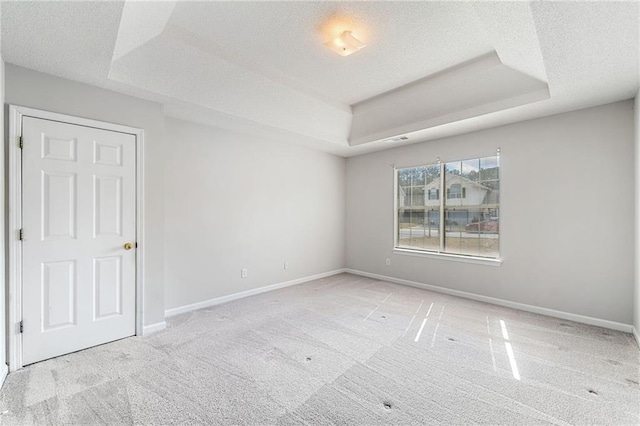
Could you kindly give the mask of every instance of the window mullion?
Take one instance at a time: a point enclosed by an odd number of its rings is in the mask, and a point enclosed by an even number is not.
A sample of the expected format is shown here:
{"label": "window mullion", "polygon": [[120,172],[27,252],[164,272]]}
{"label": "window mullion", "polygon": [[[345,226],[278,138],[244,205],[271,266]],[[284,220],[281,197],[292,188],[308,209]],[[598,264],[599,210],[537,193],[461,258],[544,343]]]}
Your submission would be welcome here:
{"label": "window mullion", "polygon": [[440,205],[440,219],[439,242],[439,252],[444,252],[445,244],[445,213],[444,209],[445,203],[445,198],[444,194],[446,194],[445,181],[445,164],[440,162],[440,192],[441,196],[439,197]]}
{"label": "window mullion", "polygon": [[400,207],[398,184],[399,186],[398,174],[399,170],[394,167],[393,171],[394,183],[394,247],[398,247],[399,243],[399,219],[398,217],[401,206]]}

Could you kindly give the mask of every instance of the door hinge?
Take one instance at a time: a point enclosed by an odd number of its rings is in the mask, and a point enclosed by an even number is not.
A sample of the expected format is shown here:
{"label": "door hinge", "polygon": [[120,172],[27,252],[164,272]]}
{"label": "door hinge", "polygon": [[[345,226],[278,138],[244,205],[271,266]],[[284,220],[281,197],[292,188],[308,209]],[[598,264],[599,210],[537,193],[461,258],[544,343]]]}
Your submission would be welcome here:
{"label": "door hinge", "polygon": [[23,147],[23,138],[21,135],[19,138],[19,148],[22,149]]}
{"label": "door hinge", "polygon": [[19,332],[22,333],[23,333],[24,328],[23,321],[20,321],[19,326]]}
{"label": "door hinge", "polygon": [[24,240],[24,231],[25,230],[21,229],[19,231],[19,239],[20,241]]}

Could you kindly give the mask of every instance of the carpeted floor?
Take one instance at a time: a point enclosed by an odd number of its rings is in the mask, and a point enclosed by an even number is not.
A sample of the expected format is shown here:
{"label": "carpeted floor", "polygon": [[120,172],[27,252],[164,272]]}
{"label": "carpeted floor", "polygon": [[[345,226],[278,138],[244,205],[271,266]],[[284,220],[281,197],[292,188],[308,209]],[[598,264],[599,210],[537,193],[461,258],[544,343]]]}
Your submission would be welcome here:
{"label": "carpeted floor", "polygon": [[9,376],[0,395],[0,424],[363,424],[640,424],[640,352],[631,335],[472,301],[347,274],[343,274],[170,318],[167,330],[145,337],[134,337],[29,366]]}

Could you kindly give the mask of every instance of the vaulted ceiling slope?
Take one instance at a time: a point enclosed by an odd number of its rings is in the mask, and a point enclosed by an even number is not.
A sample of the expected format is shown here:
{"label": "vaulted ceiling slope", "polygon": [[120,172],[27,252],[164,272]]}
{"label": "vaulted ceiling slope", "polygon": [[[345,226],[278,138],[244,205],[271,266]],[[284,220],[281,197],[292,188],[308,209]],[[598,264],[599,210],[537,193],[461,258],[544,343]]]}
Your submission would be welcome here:
{"label": "vaulted ceiling slope", "polygon": [[[5,62],[164,103],[166,114],[271,138],[309,145],[333,153],[346,156],[397,146],[383,140],[402,134],[409,137],[404,143],[412,143],[634,97],[639,85],[640,7],[638,2],[211,2],[164,1],[160,2],[2,2],[2,54]],[[322,44],[345,30],[349,30],[368,46],[347,58],[337,55]]]}

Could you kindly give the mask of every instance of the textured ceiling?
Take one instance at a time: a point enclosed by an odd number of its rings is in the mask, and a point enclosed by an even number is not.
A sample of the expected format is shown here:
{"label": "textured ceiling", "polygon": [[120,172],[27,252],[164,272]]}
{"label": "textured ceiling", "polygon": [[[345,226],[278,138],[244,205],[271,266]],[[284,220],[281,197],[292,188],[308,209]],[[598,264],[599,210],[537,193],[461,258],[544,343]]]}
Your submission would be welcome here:
{"label": "textured ceiling", "polygon": [[[170,23],[199,36],[204,50],[213,49],[230,62],[253,69],[257,73],[271,75],[275,81],[301,88],[309,93],[318,93],[327,98],[349,105],[379,94],[493,50],[471,3],[414,2],[398,5],[391,2],[360,2],[356,3],[330,2],[208,2],[204,3],[177,3]],[[323,45],[340,33],[350,28],[359,39],[368,45],[365,50],[345,58],[338,56]],[[347,23],[352,20],[352,27]]]}
{"label": "textured ceiling", "polygon": [[[168,114],[283,140],[294,141],[346,156],[390,147],[381,141],[349,147],[348,137],[352,118],[351,106],[488,53],[495,51],[504,65],[548,84],[550,99],[467,118],[410,133],[410,143],[633,97],[638,88],[639,70],[638,64],[640,7],[635,2],[199,2],[2,2],[2,52],[5,62],[161,102]],[[349,57],[340,57],[323,46],[324,42],[348,28],[368,46]],[[437,109],[437,98],[429,109]]]}

